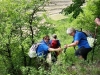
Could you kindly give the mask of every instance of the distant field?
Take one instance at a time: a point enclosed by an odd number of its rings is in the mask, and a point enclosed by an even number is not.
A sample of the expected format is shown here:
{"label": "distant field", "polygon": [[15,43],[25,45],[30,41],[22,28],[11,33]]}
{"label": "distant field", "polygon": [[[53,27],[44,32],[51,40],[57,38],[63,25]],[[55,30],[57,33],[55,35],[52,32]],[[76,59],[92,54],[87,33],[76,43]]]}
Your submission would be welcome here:
{"label": "distant field", "polygon": [[50,15],[49,17],[54,20],[60,20],[68,17],[66,16],[65,16],[62,14],[57,14],[53,15]]}
{"label": "distant field", "polygon": [[[72,2],[72,0],[50,0],[46,5],[44,8],[46,11],[45,11],[47,15],[48,16],[52,19],[54,20],[58,20],[62,19],[67,18],[67,17],[59,13],[61,12],[63,8],[65,8],[71,4]],[[39,16],[40,15],[45,12],[38,12]]]}

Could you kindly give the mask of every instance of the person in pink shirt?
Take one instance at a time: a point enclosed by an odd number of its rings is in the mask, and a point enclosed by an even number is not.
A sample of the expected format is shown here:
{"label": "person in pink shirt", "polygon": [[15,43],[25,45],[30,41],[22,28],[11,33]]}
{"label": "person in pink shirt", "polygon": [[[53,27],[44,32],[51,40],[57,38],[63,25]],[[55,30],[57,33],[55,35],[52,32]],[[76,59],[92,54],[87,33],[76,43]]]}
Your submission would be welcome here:
{"label": "person in pink shirt", "polygon": [[100,16],[98,16],[97,18],[96,16],[95,22],[97,26],[100,26]]}

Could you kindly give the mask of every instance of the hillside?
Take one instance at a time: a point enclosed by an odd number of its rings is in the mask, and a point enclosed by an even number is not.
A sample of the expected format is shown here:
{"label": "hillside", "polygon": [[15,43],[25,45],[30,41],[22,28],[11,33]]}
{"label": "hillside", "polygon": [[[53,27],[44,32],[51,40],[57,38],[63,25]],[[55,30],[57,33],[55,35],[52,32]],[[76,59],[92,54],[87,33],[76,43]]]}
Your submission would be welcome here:
{"label": "hillside", "polygon": [[50,0],[46,5],[44,8],[45,10],[45,12],[38,12],[38,15],[40,15],[44,13],[48,14],[46,15],[55,20],[59,20],[67,17],[63,15],[59,12],[61,12],[63,8],[65,8],[71,4],[73,2],[70,0]]}

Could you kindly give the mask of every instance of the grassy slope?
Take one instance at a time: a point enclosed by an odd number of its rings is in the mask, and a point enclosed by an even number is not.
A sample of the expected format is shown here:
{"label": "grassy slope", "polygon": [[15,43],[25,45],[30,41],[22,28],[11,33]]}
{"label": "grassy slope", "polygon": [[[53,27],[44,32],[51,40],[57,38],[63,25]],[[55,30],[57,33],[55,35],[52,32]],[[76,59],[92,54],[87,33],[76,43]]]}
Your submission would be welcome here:
{"label": "grassy slope", "polygon": [[[82,61],[76,57],[75,57],[74,53],[74,49],[72,48],[68,48],[66,52],[67,53],[61,53],[63,54],[59,55],[58,64],[56,65],[52,65],[55,66],[51,69],[57,69],[55,74],[54,73],[54,72],[50,74],[53,75],[65,75],[63,74],[67,75],[65,74],[70,75],[87,75],[85,74],[92,75],[99,75],[100,73],[99,69],[100,69],[99,67],[100,63],[100,58],[99,60],[100,57],[98,53],[100,52],[99,50],[95,50],[94,56],[94,60],[92,62],[91,60],[92,54],[92,50],[89,54],[88,57],[89,63]],[[66,34],[66,28],[70,26],[68,25],[67,24],[66,20],[65,20],[60,22],[56,22],[56,23],[58,27],[57,28],[58,31],[56,31],[57,36],[58,34],[58,38],[59,38],[62,45],[63,48],[65,43],[66,44],[71,43],[72,39],[72,37],[70,37],[70,36]],[[74,62],[75,66],[73,64]]]}
{"label": "grassy slope", "polygon": [[[95,60],[91,61],[92,54],[92,50],[88,55],[88,60],[89,62],[86,61],[85,63],[84,61],[79,59],[76,57],[75,58],[74,52],[75,52],[73,48],[73,47],[67,49],[66,53],[61,52],[63,53],[59,55],[57,63],[52,65],[51,71],[48,72],[48,74],[53,75],[100,75],[100,70],[99,72],[100,66],[99,67],[100,63],[100,59],[99,52],[100,54],[99,48],[97,45],[94,53],[94,59]],[[63,16],[59,15],[51,16],[50,18],[54,19],[53,20],[49,19],[50,24],[55,25],[55,28],[56,32],[55,32],[58,36],[58,38],[60,41],[63,49],[65,43],[66,44],[71,43],[73,38],[66,34],[66,29],[69,27],[74,27],[78,29],[82,28],[88,30],[90,29],[91,30],[94,32],[94,26],[93,19],[94,21],[91,11],[88,10],[88,8],[86,8],[85,13],[83,16],[82,14],[78,16],[81,16],[79,17],[75,20],[74,20],[68,16],[70,18],[67,18]]]}
{"label": "grassy slope", "polygon": [[[94,60],[92,62],[91,60],[92,54],[92,50],[89,54],[88,57],[89,63],[87,62],[85,62],[81,60],[76,57],[75,57],[74,53],[74,49],[72,48],[68,48],[66,52],[67,53],[61,53],[63,54],[59,55],[58,61],[56,65],[52,65],[52,67],[53,71],[49,74],[54,75],[99,75],[100,73],[99,69],[100,69],[99,67],[100,63],[100,59],[99,61],[100,56],[97,55],[99,55],[98,53],[100,52],[99,50],[95,50],[94,56]],[[75,25],[72,24],[75,22],[71,23],[71,19],[67,19],[69,18],[61,20],[51,22],[54,24],[55,24],[56,27],[54,28],[58,31],[54,32],[58,35],[58,38],[60,41],[63,49],[65,43],[66,44],[71,43],[72,39],[72,37],[70,37],[70,36],[66,34],[66,29],[69,27],[74,27],[79,29],[80,27],[81,29],[81,26]],[[56,17],[58,18],[59,17],[60,20],[60,17],[59,16]],[[74,63],[75,65],[72,64]],[[97,46],[96,48],[98,48]]]}

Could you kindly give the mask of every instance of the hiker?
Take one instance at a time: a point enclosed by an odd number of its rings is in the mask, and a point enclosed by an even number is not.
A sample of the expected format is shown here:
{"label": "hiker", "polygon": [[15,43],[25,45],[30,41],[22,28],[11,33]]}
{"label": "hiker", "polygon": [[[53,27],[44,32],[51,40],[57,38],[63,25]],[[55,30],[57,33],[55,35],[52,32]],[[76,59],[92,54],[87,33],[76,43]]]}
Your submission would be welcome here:
{"label": "hiker", "polygon": [[70,44],[65,45],[65,49],[66,48],[74,46],[78,46],[78,48],[75,53],[75,55],[79,57],[80,58],[84,58],[82,59],[87,60],[87,57],[88,53],[93,49],[89,46],[86,35],[82,32],[78,31],[73,28],[68,28],[67,30],[67,34],[70,34],[68,35],[73,36],[73,42]]}
{"label": "hiker", "polygon": [[[48,46],[50,46],[50,39],[49,35],[45,35],[47,36],[44,36],[42,41],[39,43],[44,43]],[[47,41],[43,41],[46,39],[49,39]]]}
{"label": "hiker", "polygon": [[33,62],[34,66],[37,70],[42,67],[43,68],[46,70],[49,70],[51,65],[51,55],[50,57],[49,53],[54,51],[59,52],[57,51],[62,51],[62,48],[55,48],[57,49],[53,48],[50,48],[50,39],[48,35],[45,35],[43,38],[43,39],[38,46],[36,51],[37,57],[34,58],[35,61]]}
{"label": "hiker", "polygon": [[44,38],[43,36],[43,39],[40,45],[39,45],[37,49],[37,53],[38,57],[42,57],[46,59],[47,56],[49,52],[53,52],[56,51],[57,52],[62,51],[62,48],[51,48],[49,47],[50,39],[48,35],[47,34]]}
{"label": "hiker", "polygon": [[97,18],[96,16],[95,22],[97,26],[100,26],[100,16],[98,16]]}
{"label": "hiker", "polygon": [[[50,45],[50,48],[56,48],[54,49],[59,48],[61,47],[60,41],[57,39],[57,35],[55,34],[53,34]],[[57,61],[57,57],[60,53],[61,51],[56,52],[55,50],[55,52],[51,52],[51,56],[52,60],[53,63]]]}

